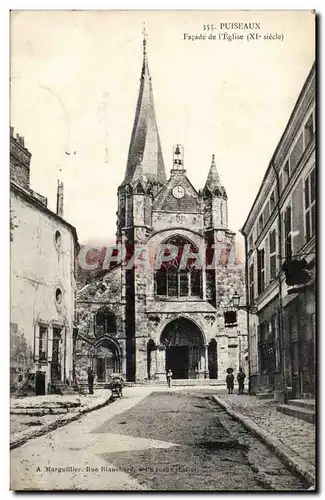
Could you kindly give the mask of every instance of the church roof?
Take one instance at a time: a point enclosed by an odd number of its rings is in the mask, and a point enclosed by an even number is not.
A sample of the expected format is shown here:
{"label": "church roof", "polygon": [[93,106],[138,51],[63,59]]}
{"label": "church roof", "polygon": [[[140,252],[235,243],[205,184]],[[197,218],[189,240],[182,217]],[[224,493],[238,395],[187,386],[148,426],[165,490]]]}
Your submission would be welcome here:
{"label": "church roof", "polygon": [[141,74],[140,86],[132,134],[129,149],[127,165],[125,177],[123,184],[132,183],[136,181],[141,177],[146,181],[164,184],[166,180],[165,168],[163,158],[158,130],[156,120],[151,79],[149,71],[146,47],[146,40],[144,37],[143,44],[143,62]]}
{"label": "church roof", "polygon": [[208,191],[215,194],[225,196],[226,194],[224,187],[221,184],[215,161],[215,155],[213,154],[210,168],[207,179],[205,184],[204,191]]}

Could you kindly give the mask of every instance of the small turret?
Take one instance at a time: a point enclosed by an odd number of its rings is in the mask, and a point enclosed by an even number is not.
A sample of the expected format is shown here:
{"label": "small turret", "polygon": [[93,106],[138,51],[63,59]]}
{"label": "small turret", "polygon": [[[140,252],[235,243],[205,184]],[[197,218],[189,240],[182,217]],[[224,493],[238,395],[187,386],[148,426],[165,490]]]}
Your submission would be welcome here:
{"label": "small turret", "polygon": [[221,184],[215,161],[215,156],[213,153],[211,164],[206,182],[202,193],[204,205],[204,217],[206,229],[226,229],[228,225],[227,194],[225,189]]}

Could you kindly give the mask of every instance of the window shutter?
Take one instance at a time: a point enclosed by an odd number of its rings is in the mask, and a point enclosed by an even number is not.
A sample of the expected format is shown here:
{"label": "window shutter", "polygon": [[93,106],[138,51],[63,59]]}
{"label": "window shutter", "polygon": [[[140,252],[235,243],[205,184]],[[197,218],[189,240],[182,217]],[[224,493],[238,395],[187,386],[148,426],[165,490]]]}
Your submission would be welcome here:
{"label": "window shutter", "polygon": [[264,258],[265,276],[265,287],[267,286],[270,280],[270,276],[269,253],[269,247],[270,249],[269,240],[269,236],[265,238]]}
{"label": "window shutter", "polygon": [[34,326],[34,360],[37,361],[39,360],[39,326],[40,325],[36,324]]}
{"label": "window shutter", "polygon": [[304,244],[304,218],[302,216],[304,209],[303,188],[303,184],[301,179],[295,188],[292,195],[292,230],[294,234],[292,238],[293,254],[297,254],[301,249]]}
{"label": "window shutter", "polygon": [[48,336],[47,357],[48,361],[51,362],[52,360],[53,341],[53,328],[51,324],[48,328]]}

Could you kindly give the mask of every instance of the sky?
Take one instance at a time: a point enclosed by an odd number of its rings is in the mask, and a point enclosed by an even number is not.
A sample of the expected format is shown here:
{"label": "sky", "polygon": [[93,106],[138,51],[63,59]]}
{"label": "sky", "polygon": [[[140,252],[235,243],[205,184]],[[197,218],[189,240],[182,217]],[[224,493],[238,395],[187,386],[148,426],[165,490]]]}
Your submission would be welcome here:
{"label": "sky", "polygon": [[[31,172],[31,188],[48,198],[49,209],[55,210],[57,178],[64,182],[64,217],[77,228],[80,243],[110,244],[115,240],[117,200],[117,186],[123,182],[137,98],[142,60],[142,29],[145,21],[148,37],[147,50],[153,87],[156,115],[167,175],[171,169],[173,144],[183,144],[186,173],[196,190],[204,187],[213,153],[221,180],[227,191],[229,228],[237,232],[243,225],[256,195],[269,162],[282,134],[298,96],[315,58],[314,15],[306,11],[15,11],[11,15],[11,124],[20,135],[25,137],[25,144],[32,153]],[[258,33],[283,35],[283,40],[246,40],[247,30],[241,29],[228,30],[229,34],[244,35],[244,40],[198,40],[184,39],[184,35],[219,34],[222,23],[260,22]],[[214,30],[203,30],[206,24],[214,25]]]}

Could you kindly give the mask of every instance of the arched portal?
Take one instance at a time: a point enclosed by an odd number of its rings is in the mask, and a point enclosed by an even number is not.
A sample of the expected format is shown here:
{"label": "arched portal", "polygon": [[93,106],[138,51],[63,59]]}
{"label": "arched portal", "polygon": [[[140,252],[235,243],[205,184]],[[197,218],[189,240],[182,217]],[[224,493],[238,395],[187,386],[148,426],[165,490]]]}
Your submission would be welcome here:
{"label": "arched portal", "polygon": [[196,324],[189,319],[181,317],[168,323],[162,332],[160,342],[166,347],[166,371],[170,369],[173,373],[173,379],[201,378],[204,374],[205,369],[205,352],[202,332]]}
{"label": "arched portal", "polygon": [[92,354],[95,374],[96,374],[98,382],[107,382],[112,374],[121,372],[121,359],[119,349],[117,345],[113,340],[108,337],[104,337],[97,340],[92,349]]}

